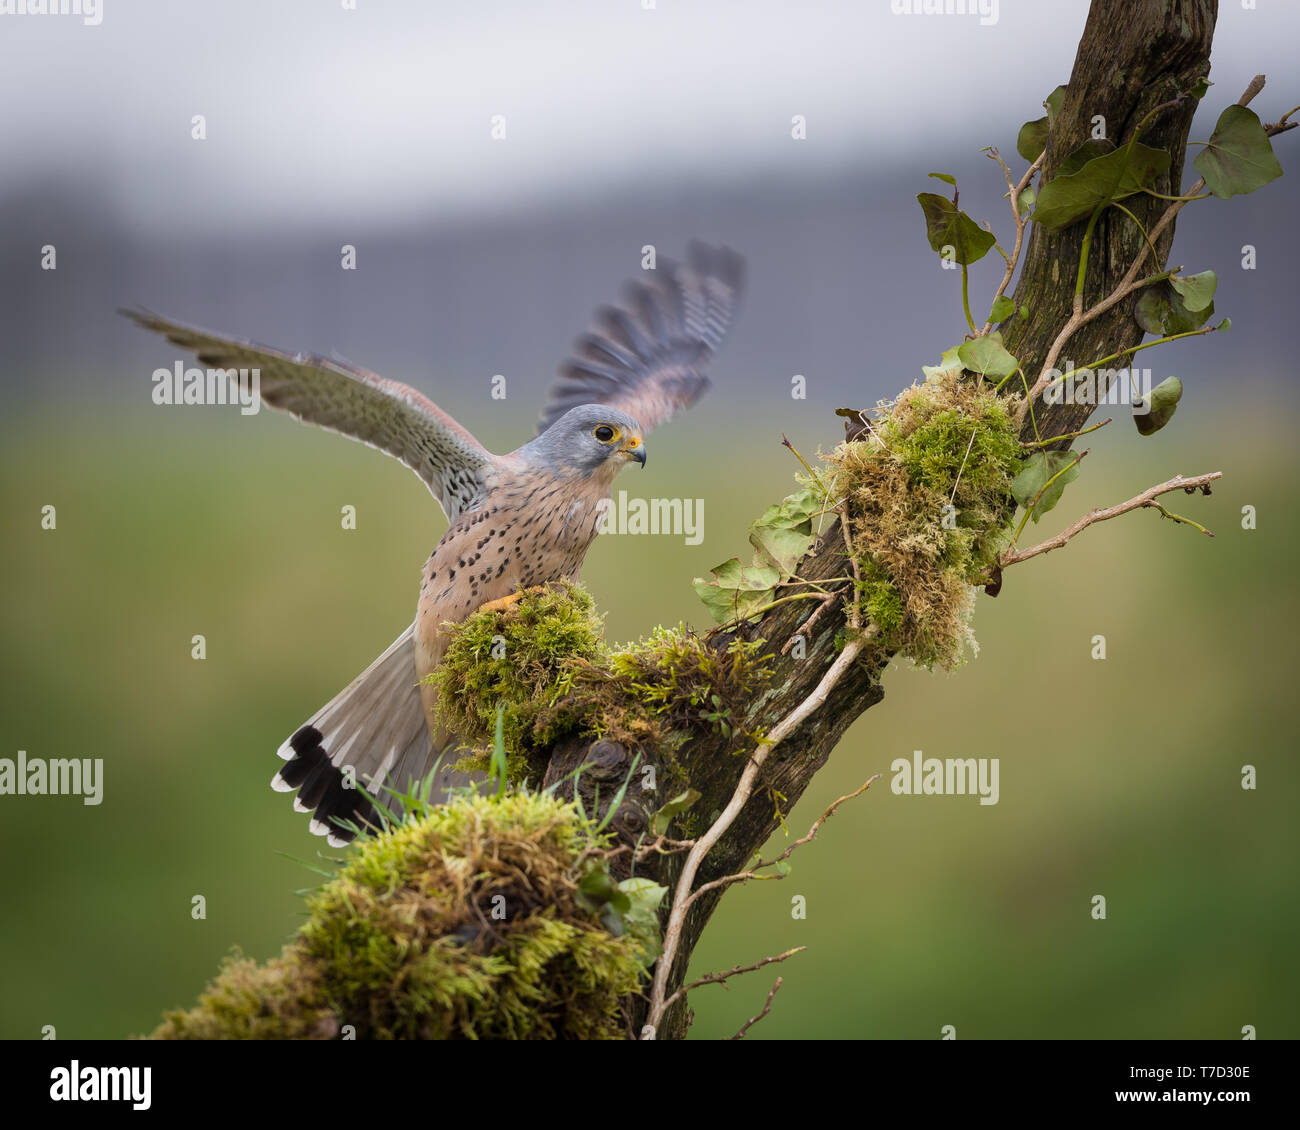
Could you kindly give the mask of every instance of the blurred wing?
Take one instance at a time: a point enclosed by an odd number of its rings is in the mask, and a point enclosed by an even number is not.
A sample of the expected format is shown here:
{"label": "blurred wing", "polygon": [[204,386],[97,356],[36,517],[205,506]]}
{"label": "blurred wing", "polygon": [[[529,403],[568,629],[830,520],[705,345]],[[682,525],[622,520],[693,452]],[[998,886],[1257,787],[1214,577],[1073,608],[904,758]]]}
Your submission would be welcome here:
{"label": "blurred wing", "polygon": [[351,437],[399,459],[420,477],[452,520],[484,491],[484,474],[495,458],[467,431],[420,393],[400,382],[388,380],[344,362],[306,354],[291,355],[250,342],[229,339],[171,321],[144,310],[122,310],[123,314],[193,354],[208,367],[226,369],[259,369],[261,399],[272,408],[290,413],[300,420]]}
{"label": "blurred wing", "polygon": [[571,408],[590,403],[608,404],[633,416],[647,433],[675,413],[694,404],[711,384],[705,372],[735,313],[743,284],[744,260],[731,250],[694,243],[690,246],[687,265],[662,262],[656,271],[646,273],[649,280],[628,286],[626,307],[603,307],[597,314],[598,328],[577,340],[578,355],[565,363],[537,428],[540,434]]}

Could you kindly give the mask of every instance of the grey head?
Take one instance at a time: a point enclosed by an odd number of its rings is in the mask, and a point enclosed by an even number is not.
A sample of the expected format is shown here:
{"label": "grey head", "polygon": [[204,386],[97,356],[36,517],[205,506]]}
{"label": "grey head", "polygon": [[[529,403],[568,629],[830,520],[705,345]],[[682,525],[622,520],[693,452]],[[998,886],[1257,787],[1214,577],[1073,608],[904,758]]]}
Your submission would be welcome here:
{"label": "grey head", "polygon": [[542,433],[519,450],[520,456],[541,462],[552,470],[589,476],[603,470],[611,477],[631,460],[645,466],[646,456],[641,425],[629,415],[608,405],[586,404],[568,410]]}

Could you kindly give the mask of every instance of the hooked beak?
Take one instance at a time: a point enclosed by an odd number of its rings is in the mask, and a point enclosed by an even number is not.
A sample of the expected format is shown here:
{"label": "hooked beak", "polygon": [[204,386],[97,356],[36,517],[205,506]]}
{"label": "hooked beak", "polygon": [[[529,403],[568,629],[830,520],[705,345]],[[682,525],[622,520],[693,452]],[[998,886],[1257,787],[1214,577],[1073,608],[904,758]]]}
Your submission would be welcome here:
{"label": "hooked beak", "polygon": [[641,436],[629,436],[619,451],[629,460],[635,460],[644,468],[646,461],[646,451]]}

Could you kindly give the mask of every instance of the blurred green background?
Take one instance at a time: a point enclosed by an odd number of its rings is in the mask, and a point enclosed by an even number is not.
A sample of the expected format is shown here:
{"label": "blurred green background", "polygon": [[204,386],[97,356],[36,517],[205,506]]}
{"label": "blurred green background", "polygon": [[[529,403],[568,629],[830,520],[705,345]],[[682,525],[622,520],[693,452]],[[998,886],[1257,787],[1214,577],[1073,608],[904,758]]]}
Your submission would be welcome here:
{"label": "blurred green background", "polygon": [[[806,944],[790,963],[694,992],[695,1038],[727,1036],[759,1009],[776,972],[786,979],[772,1013],[750,1037],[936,1037],[950,1024],[960,1037],[1238,1037],[1248,1024],[1263,1038],[1300,1036],[1295,739],[1295,416],[1197,409],[1194,397],[1164,433],[1141,441],[1125,418],[1091,437],[1082,476],[1033,536],[1052,532],[1091,506],[1119,501],[1176,472],[1224,471],[1212,498],[1172,496],[1168,504],[1216,530],[1214,541],[1146,510],[1089,530],[1067,549],[1009,570],[1001,597],[977,603],[978,658],[951,675],[891,668],[884,702],[859,719],[788,821],[798,837],[829,802],[878,771],[886,775],[795,855],[789,878],[732,891],[695,954],[696,975]],[[269,784],[281,740],[364,667],[412,618],[420,565],[442,531],[442,517],[414,476],[393,461],[270,412],[248,420],[222,409],[121,414],[66,402],[9,419],[2,434],[4,756],[105,758],[104,803],[89,808],[73,797],[1,798],[0,1037],[119,1037],[151,1030],[163,1009],[190,1004],[232,945],[261,960],[277,952],[301,921],[299,890],[317,878],[288,855],[314,859],[321,843]],[[819,415],[757,416],[738,405],[725,430],[694,416],[653,436],[648,469],[616,484],[636,494],[706,498],[703,546],[668,537],[605,537],[593,545],[585,572],[614,641],[638,636],[660,622],[707,623],[688,582],[744,546],[747,522],[788,491],[795,464],[778,444],[783,428],[806,454],[835,438],[839,422]],[[888,765],[919,748],[928,756],[1001,758],[1001,802],[893,796]],[[500,451],[523,437],[500,423],[482,439]],[[481,416],[451,396],[447,406],[473,427]],[[359,529],[340,529],[342,505],[357,506]],[[40,529],[42,505],[57,506],[57,531]],[[1258,790],[1240,788],[1242,765],[1258,767]],[[207,636],[207,660],[190,659],[192,635]],[[1258,530],[1242,530],[1241,506],[1257,507]],[[190,918],[193,895],[207,897],[207,920]],[[1095,894],[1109,901],[1106,921],[1089,916]],[[1092,660],[1092,636],[1106,636],[1108,658]],[[791,918],[792,896],[806,896],[807,920]]]}

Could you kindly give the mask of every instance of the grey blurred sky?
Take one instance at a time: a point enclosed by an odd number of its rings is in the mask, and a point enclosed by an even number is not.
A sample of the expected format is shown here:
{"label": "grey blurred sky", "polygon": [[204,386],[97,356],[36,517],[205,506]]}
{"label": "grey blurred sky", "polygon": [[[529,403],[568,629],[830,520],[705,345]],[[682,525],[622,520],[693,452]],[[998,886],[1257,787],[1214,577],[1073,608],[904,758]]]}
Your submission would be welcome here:
{"label": "grey blurred sky", "polygon": [[[1088,5],[1082,0],[1002,0],[992,26],[973,15],[892,15],[889,0],[809,3],[721,0],[584,0],[447,4],[363,0],[350,12],[337,0],[105,0],[99,27],[72,16],[0,16],[0,290],[0,390],[9,413],[34,402],[115,403],[155,427],[149,374],[176,353],[115,315],[116,307],[143,304],[174,318],[294,350],[332,352],[414,385],[511,446],[528,426],[573,338],[638,268],[643,243],[678,256],[691,236],[732,244],[749,259],[749,296],[714,372],[721,393],[693,413],[708,425],[751,409],[790,421],[789,377],[806,373],[810,398],[796,407],[812,443],[837,430],[832,409],[891,396],[963,335],[958,273],[938,269],[915,198],[933,169],[958,175],[963,207],[1007,236],[1005,185],[980,148],[994,143],[1013,161],[1016,130],[1069,75]],[[1156,380],[1174,371],[1193,384],[1181,412],[1207,411],[1245,378],[1282,383],[1290,371],[1299,132],[1277,141],[1286,177],[1247,197],[1195,205],[1180,216],[1174,263],[1219,270],[1218,313],[1232,316],[1235,331],[1151,351]],[[1257,71],[1271,77],[1255,108],[1273,118],[1300,101],[1292,56],[1300,27],[1300,3],[1222,2],[1209,91],[1191,133],[1199,139]],[[971,270],[973,303],[986,303],[1002,271],[993,253]],[[494,373],[511,377],[509,403],[488,398]],[[1239,269],[1244,243],[1260,247],[1259,270]],[[341,245],[357,246],[359,271],[340,271]],[[40,270],[40,247],[58,246],[58,271]],[[808,140],[791,140],[791,115],[806,115]],[[191,140],[191,115],[206,116],[207,141]],[[492,115],[506,115],[506,141],[491,140]]]}
{"label": "grey blurred sky", "polygon": [[[1029,111],[1066,75],[1088,6],[1083,0],[1000,0],[997,23],[982,27],[977,16],[894,15],[888,0],[795,3],[781,0],[661,0],[649,11],[637,0],[411,2],[363,0],[350,12],[337,0],[104,0],[103,23],[91,28],[72,16],[0,16],[1,194],[39,171],[67,178],[88,194],[109,194],[127,215],[146,203],[150,226],[188,229],[227,222],[289,224],[371,215],[498,213],[600,195],[628,182],[743,179],[783,174],[793,165],[831,175],[845,164],[892,163],[905,153],[980,139],[991,131],[990,108],[1020,105]],[[1281,80],[1293,72],[1300,3],[1262,0],[1254,11],[1224,0],[1216,39],[1213,77],[1231,87],[1229,101],[1257,70]],[[788,133],[795,112],[808,116],[809,141],[793,146]],[[208,141],[200,146],[188,136],[193,113],[207,116]],[[490,141],[489,118],[506,115],[507,142]]]}

